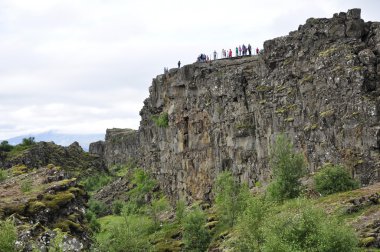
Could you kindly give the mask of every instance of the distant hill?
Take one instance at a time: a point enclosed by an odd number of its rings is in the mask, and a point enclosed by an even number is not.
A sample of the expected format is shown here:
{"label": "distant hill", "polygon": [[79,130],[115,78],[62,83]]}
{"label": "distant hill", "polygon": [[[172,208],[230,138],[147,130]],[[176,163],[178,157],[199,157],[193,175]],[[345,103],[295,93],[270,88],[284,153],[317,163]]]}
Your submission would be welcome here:
{"label": "distant hill", "polygon": [[36,134],[32,134],[20,136],[8,139],[7,140],[10,144],[15,145],[21,143],[23,138],[34,137],[37,142],[41,141],[45,141],[48,142],[52,141],[57,144],[63,146],[67,146],[76,141],[78,142],[85,151],[88,151],[89,145],[91,142],[95,142],[100,140],[104,140],[104,134],[66,134],[58,133],[53,131],[49,131],[47,132]]}

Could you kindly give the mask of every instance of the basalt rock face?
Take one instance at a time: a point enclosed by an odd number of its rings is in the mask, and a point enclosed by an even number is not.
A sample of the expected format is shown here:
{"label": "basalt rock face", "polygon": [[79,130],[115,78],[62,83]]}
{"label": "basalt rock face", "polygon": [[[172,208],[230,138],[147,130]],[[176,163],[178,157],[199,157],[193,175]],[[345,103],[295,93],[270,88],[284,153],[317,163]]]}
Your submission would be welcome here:
{"label": "basalt rock face", "polygon": [[120,165],[125,164],[132,160],[137,160],[138,155],[139,143],[139,139],[136,130],[128,129],[119,129],[116,128],[112,129],[107,129],[106,134],[105,141],[100,141],[90,144],[89,153],[97,155],[103,158],[108,168],[114,165]]}
{"label": "basalt rock face", "polygon": [[[309,19],[295,31],[286,36],[264,42],[264,54],[257,56],[219,60],[208,63],[194,63],[158,76],[153,81],[150,92],[140,113],[142,119],[138,132],[132,133],[131,142],[125,142],[124,156],[136,158],[143,167],[155,175],[163,189],[173,198],[183,196],[189,200],[196,199],[207,200],[212,197],[212,185],[219,171],[230,170],[241,181],[253,186],[258,181],[267,182],[271,175],[269,160],[270,147],[278,133],[285,132],[292,140],[296,148],[305,155],[310,173],[316,171],[325,163],[345,164],[364,186],[379,180],[380,158],[380,22],[364,22],[360,17],[360,9],[354,9],[344,13],[335,14],[331,19]],[[168,125],[158,124],[154,118],[167,116]],[[105,151],[105,159],[112,157]]]}

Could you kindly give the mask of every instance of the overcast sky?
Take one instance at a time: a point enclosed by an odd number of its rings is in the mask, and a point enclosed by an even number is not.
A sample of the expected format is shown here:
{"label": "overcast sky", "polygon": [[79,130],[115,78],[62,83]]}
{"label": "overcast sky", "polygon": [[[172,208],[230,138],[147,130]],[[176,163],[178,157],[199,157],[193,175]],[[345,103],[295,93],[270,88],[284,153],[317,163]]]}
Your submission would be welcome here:
{"label": "overcast sky", "polygon": [[220,54],[221,48],[231,48],[243,43],[262,48],[262,44],[265,40],[284,35],[296,29],[310,17],[331,17],[335,13],[357,7],[362,8],[362,18],[366,21],[380,21],[380,0],[319,0],[295,1],[267,0],[263,1],[249,0],[219,1],[199,0],[184,1],[178,0],[0,0],[0,140],[20,135],[37,133],[52,130],[62,133],[80,134],[95,133],[104,133],[106,129],[116,127],[137,129],[140,121],[139,112],[143,105],[143,100],[148,97],[148,89],[154,76],[162,73],[164,67],[175,67],[179,59],[185,64],[193,63],[200,52],[210,54],[215,48]]}

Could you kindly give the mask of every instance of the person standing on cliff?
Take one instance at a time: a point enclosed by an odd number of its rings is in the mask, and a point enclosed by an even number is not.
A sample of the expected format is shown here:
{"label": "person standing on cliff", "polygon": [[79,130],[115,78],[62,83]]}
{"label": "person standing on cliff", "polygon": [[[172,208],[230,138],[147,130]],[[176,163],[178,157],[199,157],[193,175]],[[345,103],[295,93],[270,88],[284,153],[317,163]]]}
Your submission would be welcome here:
{"label": "person standing on cliff", "polygon": [[256,54],[259,55],[259,48],[256,48]]}
{"label": "person standing on cliff", "polygon": [[238,47],[236,47],[236,58],[238,55]]}
{"label": "person standing on cliff", "polygon": [[248,44],[248,50],[249,56],[251,56],[251,52],[252,48],[250,44]]}
{"label": "person standing on cliff", "polygon": [[178,68],[180,68],[181,63],[182,62],[178,61]]}
{"label": "person standing on cliff", "polygon": [[242,54],[242,49],[240,45],[239,46],[239,56],[243,55]]}
{"label": "person standing on cliff", "polygon": [[232,56],[232,51],[233,50],[229,49],[229,58],[233,57]]}
{"label": "person standing on cliff", "polygon": [[217,57],[217,53],[215,49],[213,55],[214,53],[214,59],[215,61]]}

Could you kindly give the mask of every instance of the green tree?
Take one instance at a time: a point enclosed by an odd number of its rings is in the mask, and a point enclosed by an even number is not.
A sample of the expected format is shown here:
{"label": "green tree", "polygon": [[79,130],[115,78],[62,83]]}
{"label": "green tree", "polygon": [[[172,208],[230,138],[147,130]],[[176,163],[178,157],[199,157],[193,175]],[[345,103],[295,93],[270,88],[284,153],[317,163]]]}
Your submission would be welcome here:
{"label": "green tree", "polygon": [[16,251],[15,244],[17,237],[17,232],[16,228],[14,224],[11,220],[7,220],[3,221],[0,220],[0,251],[7,251],[12,252]]}
{"label": "green tree", "polygon": [[150,218],[146,216],[129,215],[125,216],[125,214],[122,222],[117,223],[111,227],[107,235],[98,235],[97,240],[100,251],[110,252],[133,251],[149,251],[149,249],[152,245],[150,244],[149,237],[153,229],[153,224]]}
{"label": "green tree", "polygon": [[282,200],[298,197],[301,191],[301,187],[300,178],[304,175],[306,171],[305,162],[303,157],[301,153],[296,153],[291,142],[285,135],[281,134],[276,139],[275,143],[272,147],[270,159],[270,165],[272,169],[273,175],[273,180],[269,186],[268,191],[270,198],[276,201],[284,201]]}
{"label": "green tree", "polygon": [[35,144],[35,138],[33,137],[29,137],[27,138],[23,138],[22,141],[21,145],[26,146],[30,146]]}
{"label": "green tree", "polygon": [[144,205],[146,203],[145,200],[146,195],[152,192],[156,184],[155,180],[151,179],[149,175],[144,171],[141,169],[136,169],[133,175],[132,182],[135,186],[132,190],[130,190],[128,194],[130,195],[131,201],[137,202],[136,203],[138,207],[140,207]]}
{"label": "green tree", "polygon": [[201,209],[197,208],[187,213],[187,214],[184,220],[183,227],[183,239],[185,246],[186,251],[203,252],[207,250],[210,240],[210,235],[208,231],[205,226],[206,222],[206,215]]}
{"label": "green tree", "polygon": [[263,227],[264,241],[261,251],[268,252],[275,252],[279,251],[288,252],[301,252],[305,251],[316,252],[339,252],[344,251],[346,252],[357,251],[357,239],[353,230],[341,223],[334,217],[330,217],[320,209],[312,206],[311,203],[305,200],[296,200],[287,203],[273,211],[271,215],[267,217]]}
{"label": "green tree", "polygon": [[341,192],[358,188],[359,187],[359,183],[351,177],[349,173],[343,166],[337,165],[327,165],[320,170],[315,176],[314,178],[316,190],[323,195],[326,195],[338,192]]}
{"label": "green tree", "polygon": [[239,218],[236,228],[238,236],[238,240],[235,246],[241,251],[261,251],[262,246],[265,242],[263,231],[263,227],[270,208],[273,206],[262,197],[250,197],[247,203],[247,207]]}
{"label": "green tree", "polygon": [[249,196],[249,190],[247,186],[241,184],[234,180],[231,172],[223,172],[218,175],[216,182],[216,190],[215,203],[219,214],[223,222],[227,224],[231,227],[234,226],[240,213],[244,210],[246,206],[246,202]]}
{"label": "green tree", "polygon": [[155,230],[156,229],[158,229],[160,224],[160,218],[159,218],[162,213],[169,209],[169,203],[166,197],[162,197],[159,199],[154,199],[148,209],[148,213],[152,220],[153,220]]}
{"label": "green tree", "polygon": [[6,152],[8,152],[12,150],[13,148],[13,146],[8,143],[10,142],[6,141],[2,141],[0,144],[0,153],[1,151]]}

